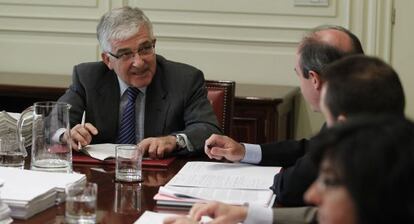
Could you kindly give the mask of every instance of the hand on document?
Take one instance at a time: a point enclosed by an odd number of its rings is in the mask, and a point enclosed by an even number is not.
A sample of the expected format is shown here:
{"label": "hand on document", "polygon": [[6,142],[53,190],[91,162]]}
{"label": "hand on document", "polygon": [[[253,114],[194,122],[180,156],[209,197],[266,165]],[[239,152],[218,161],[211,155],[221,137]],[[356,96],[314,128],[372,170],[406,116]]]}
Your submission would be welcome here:
{"label": "hand on document", "polygon": [[210,202],[206,204],[202,203],[198,203],[193,206],[189,213],[188,217],[182,216],[169,217],[164,220],[164,224],[197,224],[203,217],[207,216],[213,219],[210,223],[219,224],[236,224],[241,222],[245,220],[247,215],[247,207],[243,206],[234,206],[218,202]]}
{"label": "hand on document", "polygon": [[79,150],[78,144],[79,142],[81,146],[85,146],[89,144],[92,140],[92,135],[97,135],[98,131],[93,125],[89,123],[85,123],[84,125],[82,124],[78,124],[71,129],[71,145],[72,149],[77,150],[75,151]]}
{"label": "hand on document", "polygon": [[213,134],[205,141],[205,152],[208,156],[211,159],[215,159],[220,160],[224,158],[230,161],[234,162],[238,162],[244,158],[245,153],[245,149],[243,145],[235,141],[229,137],[221,135]]}

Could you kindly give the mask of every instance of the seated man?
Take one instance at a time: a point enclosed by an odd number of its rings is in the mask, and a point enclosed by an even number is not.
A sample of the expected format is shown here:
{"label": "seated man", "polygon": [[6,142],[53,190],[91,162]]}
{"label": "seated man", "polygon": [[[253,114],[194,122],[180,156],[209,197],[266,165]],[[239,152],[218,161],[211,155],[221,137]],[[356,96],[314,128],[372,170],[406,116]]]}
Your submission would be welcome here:
{"label": "seated man", "polygon": [[[203,73],[192,66],[171,61],[155,53],[156,40],[154,36],[151,22],[139,8],[124,7],[114,9],[103,15],[97,27],[97,35],[102,51],[101,56],[103,61],[83,63],[74,67],[73,76],[73,83],[59,101],[66,102],[72,105],[70,112],[72,148],[77,150],[79,142],[81,146],[99,143],[119,143],[136,144],[153,158],[161,158],[168,154],[179,151],[183,152],[202,151],[206,139],[213,133],[221,133],[213,110],[207,98],[207,91],[205,87]],[[81,118],[84,111],[86,112],[86,125],[81,125]]]}
{"label": "seated man", "polygon": [[[401,83],[397,74],[389,65],[376,58],[356,55],[344,58],[327,66],[322,72],[325,84],[322,88],[320,104],[321,111],[327,121],[328,126],[332,126],[337,123],[342,123],[349,117],[353,117],[362,114],[391,114],[396,116],[403,117],[405,104],[405,98]],[[220,220],[225,220],[229,223],[244,221],[245,224],[250,223],[273,223],[290,223],[311,223],[315,217],[315,209],[309,207],[299,208],[274,208],[273,210],[251,205],[247,207],[233,206],[220,203],[211,203],[207,205],[195,205],[190,213],[192,217],[198,218],[200,214],[207,214]],[[311,158],[311,154],[307,153],[300,161],[306,161],[306,164],[311,164],[315,166]],[[299,163],[298,167],[303,170],[302,163]],[[172,220],[165,223],[174,223]]]}
{"label": "seated man", "polygon": [[[297,165],[298,159],[304,156],[308,149],[309,140],[303,139],[298,141],[290,140],[258,145],[246,144],[240,144],[225,136],[217,135],[212,135],[206,142],[205,152],[211,158],[221,159],[223,157],[231,161],[238,161],[262,165],[280,166],[284,167],[284,172],[277,174],[272,189],[277,196],[276,202],[284,206],[302,206],[304,203],[302,195],[307,188],[317,176],[317,168],[306,162]],[[341,58],[346,54],[362,54],[363,52],[361,45],[357,37],[342,27],[329,26],[327,27],[319,27],[304,37],[298,47],[295,66],[295,70],[299,79],[301,91],[305,100],[311,107],[315,111],[320,111],[319,104],[320,94],[323,84],[323,78],[321,72],[326,65]]]}
{"label": "seated man", "polygon": [[[414,214],[412,210],[414,206],[414,183],[412,179],[414,175],[414,137],[414,123],[400,116],[382,116],[370,115],[350,118],[348,122],[341,124],[323,132],[312,141],[311,152],[312,157],[316,164],[319,164],[319,176],[306,192],[305,200],[318,206],[318,223],[339,223],[350,224],[373,223],[377,224],[400,223],[414,223]],[[246,219],[247,209],[241,206],[232,206],[220,203],[210,203],[208,204],[196,204],[190,211],[190,218],[182,217],[167,218],[163,224],[187,224],[196,223],[202,216],[207,215],[214,218],[215,223],[235,224],[241,222],[245,224],[258,223],[271,223]],[[273,221],[273,223],[306,223],[298,220],[298,216],[292,216],[290,220]],[[291,214],[308,214],[309,208],[295,208],[298,210]],[[293,210],[294,208],[281,208]]]}

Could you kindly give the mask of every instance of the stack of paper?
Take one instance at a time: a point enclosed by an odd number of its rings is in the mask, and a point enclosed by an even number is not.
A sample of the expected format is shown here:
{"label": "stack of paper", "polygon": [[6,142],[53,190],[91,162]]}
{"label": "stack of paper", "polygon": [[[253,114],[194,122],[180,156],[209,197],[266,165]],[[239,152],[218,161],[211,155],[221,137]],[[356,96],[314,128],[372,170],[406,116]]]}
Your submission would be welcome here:
{"label": "stack of paper", "polygon": [[8,206],[6,205],[8,204],[3,203],[1,199],[0,200],[0,223],[3,224],[7,224],[12,223],[13,220],[11,219],[10,214],[10,210]]}
{"label": "stack of paper", "polygon": [[[7,204],[3,203],[3,201],[1,199],[1,191],[0,193],[0,223],[3,224],[8,224],[12,222],[13,221],[10,216],[10,213],[11,211]],[[0,179],[0,190],[2,185],[3,187],[4,181],[4,180]]]}
{"label": "stack of paper", "polygon": [[[0,111],[0,136],[5,136],[13,138],[14,139],[9,139],[9,141],[15,141],[17,137],[17,124],[20,117],[20,113],[9,113],[5,111]],[[27,116],[29,117],[25,117],[24,123],[22,130],[22,135],[25,139],[25,145],[26,147],[30,145],[32,140],[31,141],[32,129],[32,116]]]}
{"label": "stack of paper", "polygon": [[4,167],[0,167],[0,175],[4,182],[3,186],[0,188],[2,201],[10,207],[11,211],[11,216],[15,218],[26,219],[41,211],[42,211],[52,206],[56,203],[62,202],[64,198],[64,191],[67,184],[85,181],[86,179],[85,175],[81,174],[56,173],[25,170]]}
{"label": "stack of paper", "polygon": [[160,187],[158,194],[153,198],[157,201],[157,205],[166,206],[190,206],[196,202],[215,201],[219,201],[236,205],[241,205],[246,203],[255,204],[266,207],[272,207],[274,197],[273,192],[268,188],[272,185],[274,175],[280,171],[280,167],[263,167],[246,164],[236,163],[196,162],[188,162],[164,187]]}
{"label": "stack of paper", "polygon": [[[163,220],[168,217],[178,216],[176,215],[178,214],[168,213],[158,213],[149,211],[145,211],[140,217],[134,224],[163,224]],[[203,216],[199,223],[201,224],[204,223],[208,223],[212,221],[211,217]]]}

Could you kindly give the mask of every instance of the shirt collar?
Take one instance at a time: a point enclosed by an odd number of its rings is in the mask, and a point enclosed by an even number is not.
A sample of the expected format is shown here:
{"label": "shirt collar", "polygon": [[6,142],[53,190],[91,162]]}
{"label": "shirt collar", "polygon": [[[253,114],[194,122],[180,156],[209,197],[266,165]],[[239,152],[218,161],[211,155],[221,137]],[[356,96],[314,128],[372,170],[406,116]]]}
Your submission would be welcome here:
{"label": "shirt collar", "polygon": [[[117,75],[119,85],[120,89],[120,96],[124,95],[123,94],[126,90],[126,89],[130,87],[129,85],[128,85]],[[147,87],[146,86],[145,87],[137,88],[145,95]]]}

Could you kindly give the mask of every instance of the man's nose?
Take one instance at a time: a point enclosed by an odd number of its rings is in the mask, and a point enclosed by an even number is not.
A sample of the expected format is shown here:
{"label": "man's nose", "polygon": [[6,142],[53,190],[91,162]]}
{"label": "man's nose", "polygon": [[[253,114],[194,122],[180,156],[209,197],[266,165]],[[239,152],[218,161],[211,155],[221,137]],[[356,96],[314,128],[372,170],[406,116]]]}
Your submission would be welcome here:
{"label": "man's nose", "polygon": [[136,53],[134,54],[132,59],[133,61],[133,66],[138,67],[144,64],[144,60],[143,60],[142,56],[139,55],[138,52],[134,52]]}

